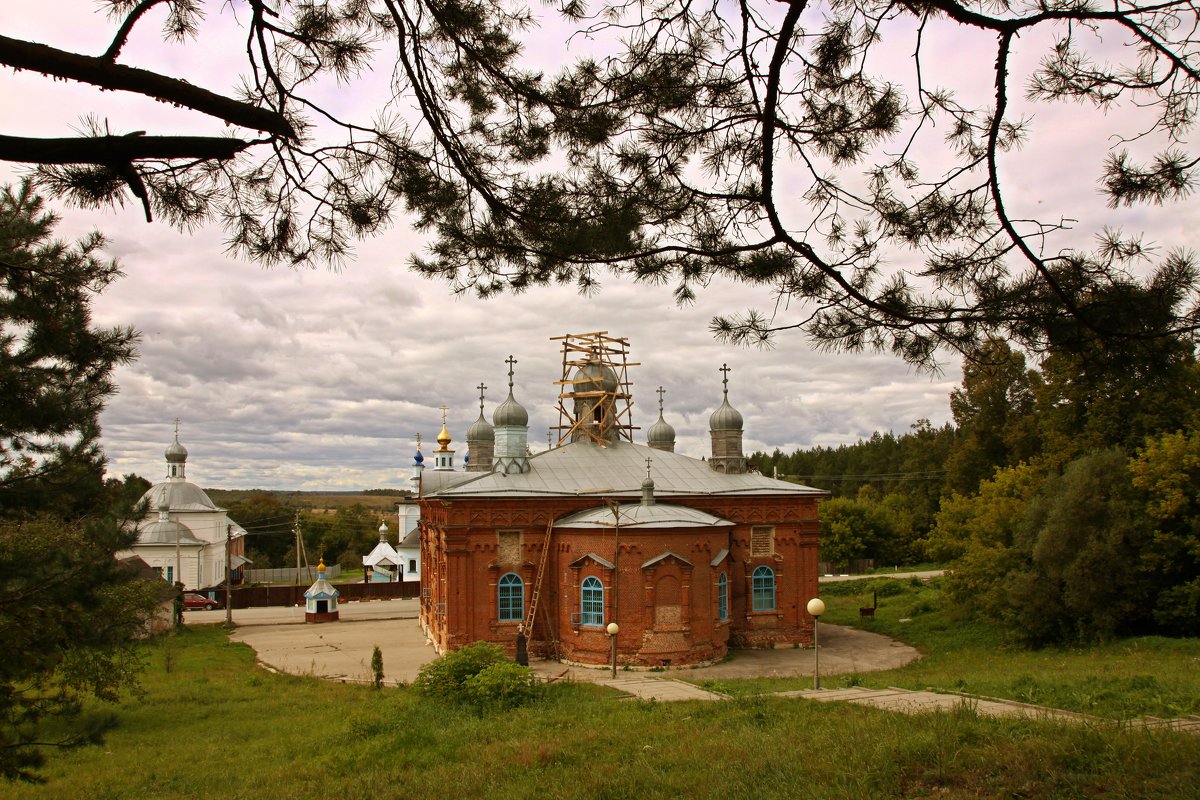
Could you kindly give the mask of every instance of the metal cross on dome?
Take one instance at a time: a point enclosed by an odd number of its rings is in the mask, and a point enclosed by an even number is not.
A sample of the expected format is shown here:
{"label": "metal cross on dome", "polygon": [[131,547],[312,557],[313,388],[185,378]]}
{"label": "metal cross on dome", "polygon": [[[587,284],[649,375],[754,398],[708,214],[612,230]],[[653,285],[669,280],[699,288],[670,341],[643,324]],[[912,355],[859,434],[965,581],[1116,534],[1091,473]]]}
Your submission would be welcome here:
{"label": "metal cross on dome", "polygon": [[651,470],[652,458],[647,456],[646,461],[646,474],[648,479],[651,478]]}
{"label": "metal cross on dome", "polygon": [[475,388],[478,388],[480,392],[480,410],[482,415],[484,409],[484,405],[485,391],[488,387],[482,382]]}
{"label": "metal cross on dome", "polygon": [[664,400],[663,400],[665,392],[664,388],[660,385],[656,390],[659,397],[659,401],[660,415],[661,417],[663,410]]}
{"label": "metal cross on dome", "polygon": [[732,370],[728,367],[727,363],[723,363],[722,367],[718,371],[724,372],[723,381],[723,385],[725,394],[727,395],[728,389],[728,373]]}
{"label": "metal cross on dome", "polygon": [[508,358],[504,361],[509,364],[509,370],[508,374],[509,378],[509,388],[512,389],[513,385],[514,365],[519,362],[510,354]]}
{"label": "metal cross on dome", "polygon": [[442,412],[442,416],[443,426],[447,425],[446,424],[447,418],[448,406],[444,404],[439,406],[439,410]]}

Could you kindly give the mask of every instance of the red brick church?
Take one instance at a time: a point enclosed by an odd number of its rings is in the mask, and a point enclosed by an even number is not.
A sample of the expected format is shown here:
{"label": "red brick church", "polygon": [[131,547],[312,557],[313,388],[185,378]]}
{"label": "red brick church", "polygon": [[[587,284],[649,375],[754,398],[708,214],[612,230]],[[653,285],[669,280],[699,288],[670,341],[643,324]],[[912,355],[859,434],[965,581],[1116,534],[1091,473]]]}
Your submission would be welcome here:
{"label": "red brick church", "polygon": [[[421,496],[422,626],[441,653],[482,639],[514,648],[519,634],[527,635],[530,651],[569,662],[607,664],[611,653],[607,624],[618,622],[617,662],[647,666],[694,664],[722,658],[731,646],[780,646],[811,642],[813,622],[804,605],[817,594],[819,490],[765,477],[749,470],[742,449],[742,417],[728,402],[728,368],[723,401],[710,418],[712,453],[706,460],[674,453],[674,429],[663,418],[661,388],[658,420],[647,430],[647,444],[634,444],[627,340],[597,333],[564,336],[558,446],[530,456],[528,446],[528,413],[514,398],[511,356],[508,395],[488,423],[482,413],[467,433],[470,463],[465,472],[418,469]],[[439,464],[447,464],[449,437],[443,425]]]}

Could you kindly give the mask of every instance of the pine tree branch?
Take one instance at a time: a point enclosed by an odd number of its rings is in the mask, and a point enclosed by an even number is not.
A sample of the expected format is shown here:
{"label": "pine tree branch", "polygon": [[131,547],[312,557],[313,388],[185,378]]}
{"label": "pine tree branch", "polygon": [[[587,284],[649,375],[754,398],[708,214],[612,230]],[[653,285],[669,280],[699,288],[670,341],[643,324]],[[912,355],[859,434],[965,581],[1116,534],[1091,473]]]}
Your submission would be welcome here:
{"label": "pine tree branch", "polygon": [[115,62],[126,42],[136,23],[147,10],[166,0],[144,0],[137,7],[132,10],[124,20],[108,49],[100,58],[110,62]]}
{"label": "pine tree branch", "polygon": [[290,123],[280,113],[226,97],[177,79],[146,70],[113,63],[103,57],[85,56],[53,48],[43,44],[0,36],[0,64],[19,69],[31,70],[50,76],[79,81],[110,90],[128,91],[189,108],[231,124],[262,131],[288,139],[296,139],[297,135]]}
{"label": "pine tree branch", "polygon": [[223,137],[183,136],[148,136],[136,135],[56,138],[33,138],[0,135],[0,160],[15,162],[50,164],[87,164],[119,165],[146,159],[205,159],[225,160],[232,159],[243,150],[259,142]]}

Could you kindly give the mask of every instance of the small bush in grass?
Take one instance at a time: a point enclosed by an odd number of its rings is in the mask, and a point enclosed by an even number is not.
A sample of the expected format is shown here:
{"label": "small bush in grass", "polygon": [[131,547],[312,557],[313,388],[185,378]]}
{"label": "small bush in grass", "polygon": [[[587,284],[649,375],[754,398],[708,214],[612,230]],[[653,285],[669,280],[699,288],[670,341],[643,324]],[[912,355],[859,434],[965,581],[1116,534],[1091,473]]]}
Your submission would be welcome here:
{"label": "small bush in grass", "polygon": [[375,646],[373,651],[371,663],[373,682],[374,689],[381,689],[384,681],[384,671],[382,654],[379,647]]}
{"label": "small bush in grass", "polygon": [[539,697],[542,688],[530,668],[511,662],[504,661],[490,665],[466,680],[464,687],[464,698],[481,707],[507,709],[513,708],[531,703]]}
{"label": "small bush in grass", "polygon": [[475,642],[460,649],[446,654],[422,667],[414,684],[414,688],[423,695],[453,700],[463,699],[466,685],[468,680],[494,665],[508,662],[503,649],[497,645],[485,642]]}
{"label": "small bush in grass", "polygon": [[891,597],[907,593],[910,588],[905,586],[903,581],[887,578],[871,580],[866,587],[866,591],[877,594],[880,597]]}

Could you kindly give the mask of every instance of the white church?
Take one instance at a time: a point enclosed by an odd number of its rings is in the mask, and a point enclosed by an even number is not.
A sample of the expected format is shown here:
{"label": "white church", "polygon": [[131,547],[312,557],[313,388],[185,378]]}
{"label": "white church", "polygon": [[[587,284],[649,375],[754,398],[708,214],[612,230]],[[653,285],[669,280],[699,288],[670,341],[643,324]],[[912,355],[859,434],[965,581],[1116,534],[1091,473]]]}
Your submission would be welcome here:
{"label": "white church", "polygon": [[147,504],[146,516],[136,523],[138,538],[133,548],[117,553],[118,558],[137,555],[169,583],[181,582],[186,591],[203,591],[223,586],[226,580],[227,546],[234,584],[240,582],[243,566],[249,562],[245,557],[245,530],[229,518],[225,509],[216,506],[200,487],[186,480],[187,451],[179,441],[177,420],[175,439],[166,449],[167,474],[165,480],[152,486],[141,499]]}

